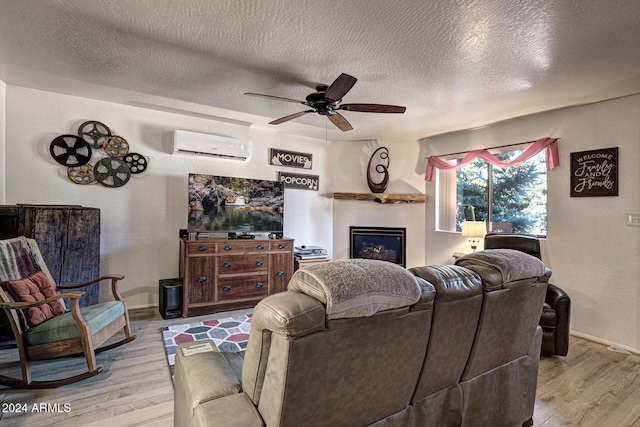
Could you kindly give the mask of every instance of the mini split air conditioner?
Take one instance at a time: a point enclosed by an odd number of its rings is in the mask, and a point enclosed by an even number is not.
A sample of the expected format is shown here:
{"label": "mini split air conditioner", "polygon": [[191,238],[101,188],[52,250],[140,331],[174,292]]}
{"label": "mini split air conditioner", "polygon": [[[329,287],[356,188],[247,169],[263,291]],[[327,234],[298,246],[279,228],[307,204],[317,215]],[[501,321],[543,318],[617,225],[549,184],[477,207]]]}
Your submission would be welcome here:
{"label": "mini split air conditioner", "polygon": [[247,161],[251,155],[251,141],[247,141],[233,138],[215,135],[205,134],[181,130],[174,130],[173,140],[174,144],[174,154],[182,154],[204,156],[209,156],[236,160]]}

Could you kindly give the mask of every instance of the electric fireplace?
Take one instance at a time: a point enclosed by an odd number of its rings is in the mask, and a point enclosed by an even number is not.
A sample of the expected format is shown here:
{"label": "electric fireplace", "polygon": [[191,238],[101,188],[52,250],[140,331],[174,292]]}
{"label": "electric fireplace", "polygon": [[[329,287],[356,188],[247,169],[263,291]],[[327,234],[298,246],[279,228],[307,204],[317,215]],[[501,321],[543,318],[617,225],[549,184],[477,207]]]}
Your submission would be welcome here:
{"label": "electric fireplace", "polygon": [[368,227],[350,226],[350,258],[360,258],[382,260],[398,264],[406,267],[406,262],[405,254],[406,248],[406,228],[374,227]]}

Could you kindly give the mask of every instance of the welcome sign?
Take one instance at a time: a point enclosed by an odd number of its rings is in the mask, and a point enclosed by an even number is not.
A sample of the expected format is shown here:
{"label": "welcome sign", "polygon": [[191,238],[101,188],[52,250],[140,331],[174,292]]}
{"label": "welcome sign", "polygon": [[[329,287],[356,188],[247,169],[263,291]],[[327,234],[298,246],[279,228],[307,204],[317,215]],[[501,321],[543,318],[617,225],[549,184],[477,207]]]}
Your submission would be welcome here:
{"label": "welcome sign", "polygon": [[571,197],[608,196],[618,196],[618,147],[595,150],[571,153]]}
{"label": "welcome sign", "polygon": [[294,167],[308,169],[312,169],[312,154],[278,149],[270,148],[270,164],[272,165]]}

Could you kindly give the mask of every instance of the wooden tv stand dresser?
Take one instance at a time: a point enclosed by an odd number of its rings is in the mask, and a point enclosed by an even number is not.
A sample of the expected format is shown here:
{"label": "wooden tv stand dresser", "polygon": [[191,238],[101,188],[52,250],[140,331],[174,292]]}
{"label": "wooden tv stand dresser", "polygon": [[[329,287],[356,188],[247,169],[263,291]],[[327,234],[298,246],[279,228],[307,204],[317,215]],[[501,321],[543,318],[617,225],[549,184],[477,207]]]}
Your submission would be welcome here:
{"label": "wooden tv stand dresser", "polygon": [[294,240],[289,238],[273,239],[257,237],[253,239],[225,239],[195,240],[181,239],[180,274],[183,283],[182,316],[188,317],[253,306],[266,296],[286,290],[289,281],[293,272],[293,258]]}

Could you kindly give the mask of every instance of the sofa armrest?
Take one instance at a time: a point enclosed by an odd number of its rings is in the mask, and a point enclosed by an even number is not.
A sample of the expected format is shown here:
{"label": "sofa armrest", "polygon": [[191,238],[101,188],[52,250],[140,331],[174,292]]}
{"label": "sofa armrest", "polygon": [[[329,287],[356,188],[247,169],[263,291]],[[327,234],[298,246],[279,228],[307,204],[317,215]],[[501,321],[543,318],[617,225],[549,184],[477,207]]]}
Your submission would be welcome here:
{"label": "sofa armrest", "polygon": [[555,312],[556,320],[556,328],[554,334],[554,348],[551,354],[566,356],[568,353],[570,329],[571,302],[570,298],[566,292],[560,288],[552,284],[548,284],[545,302],[551,306]]}
{"label": "sofa armrest", "polygon": [[570,304],[570,299],[567,293],[558,287],[550,283],[548,285],[545,301],[548,304],[553,308],[557,310],[558,306],[562,304],[562,305],[566,305]]}
{"label": "sofa armrest", "polygon": [[237,369],[238,364],[233,359],[242,357],[238,353],[219,353],[212,340],[204,340],[179,345],[176,350],[174,386],[175,390],[174,407],[174,419],[177,426],[191,426],[196,408],[206,402],[241,393],[242,388],[241,381],[241,373]]}
{"label": "sofa armrest", "polygon": [[228,427],[263,427],[265,424],[257,410],[253,404],[245,393],[241,393],[224,397],[201,404],[195,409],[192,426],[198,426],[207,427],[213,425],[218,425]]}

